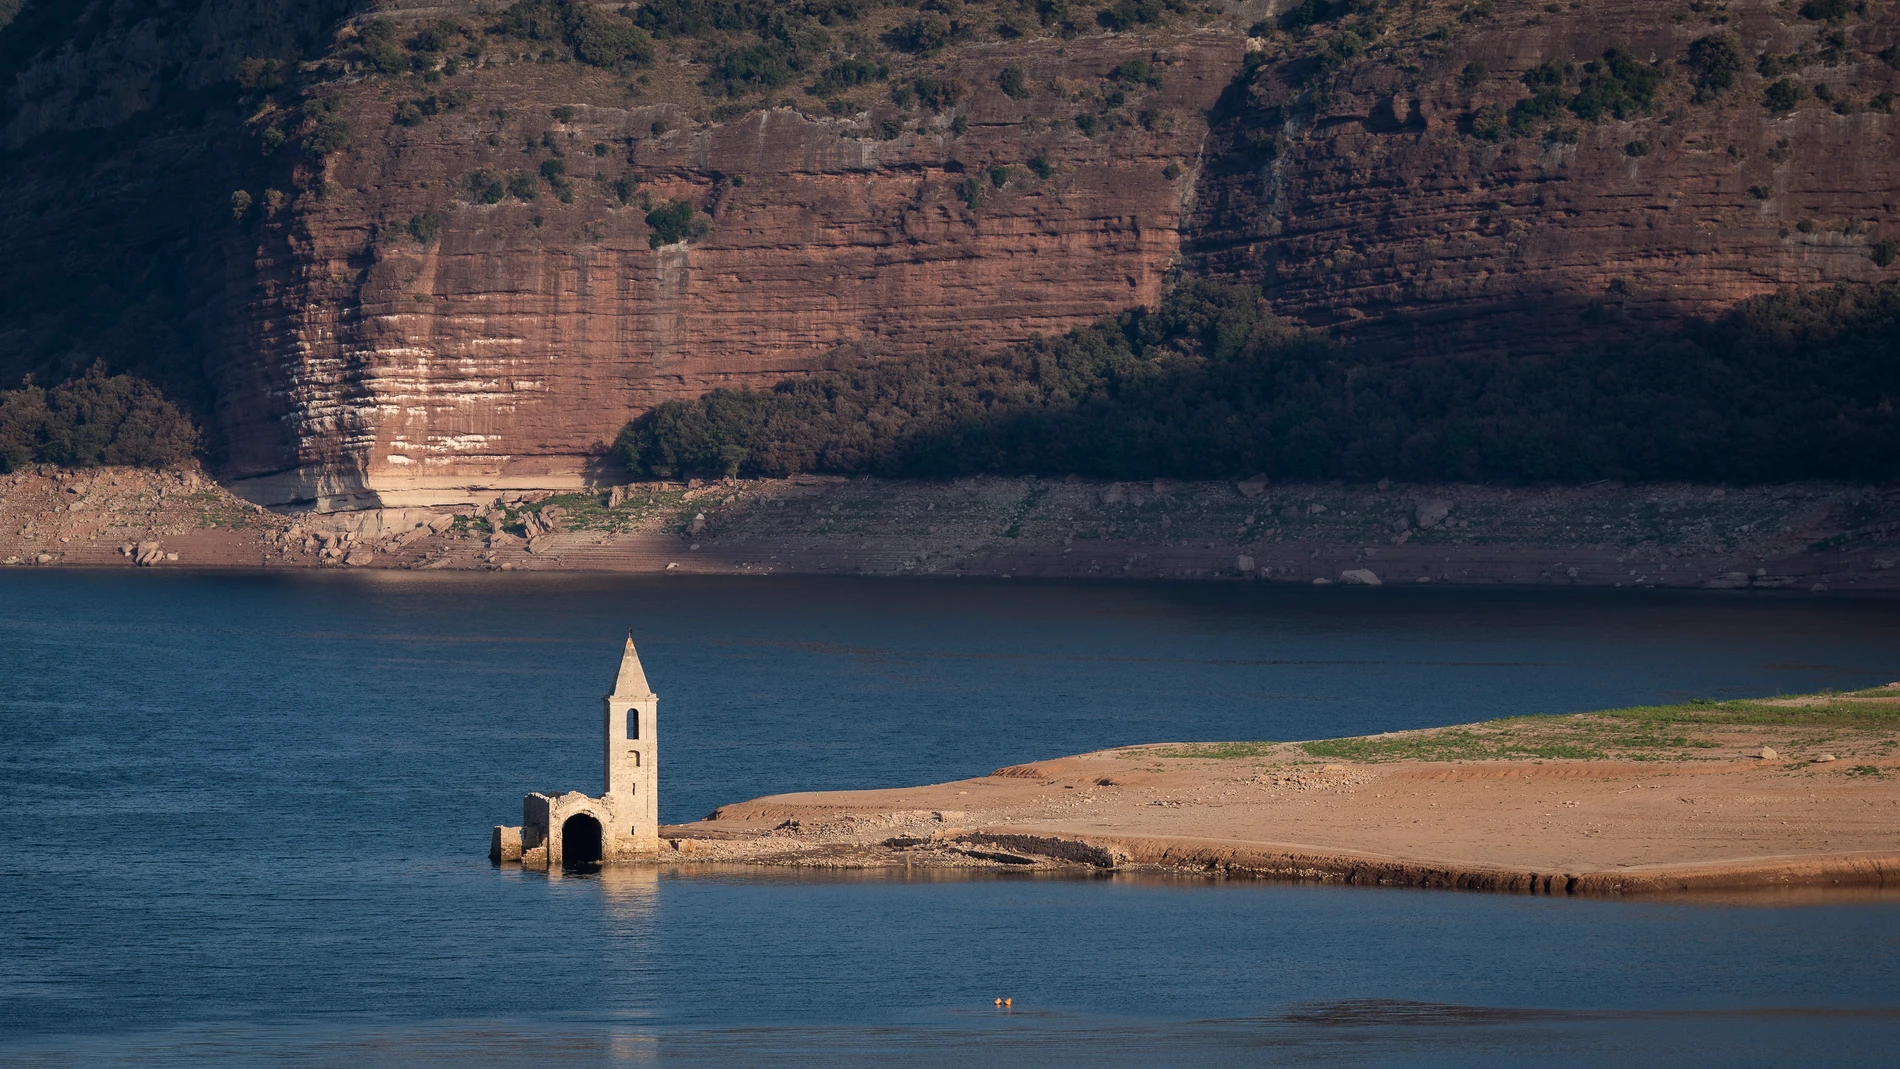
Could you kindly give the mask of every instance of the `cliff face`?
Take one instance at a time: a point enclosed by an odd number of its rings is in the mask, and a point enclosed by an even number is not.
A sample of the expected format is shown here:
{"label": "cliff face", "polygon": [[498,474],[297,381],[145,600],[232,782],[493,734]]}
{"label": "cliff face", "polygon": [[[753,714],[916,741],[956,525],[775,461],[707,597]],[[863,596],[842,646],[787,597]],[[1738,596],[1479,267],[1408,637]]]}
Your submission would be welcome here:
{"label": "cliff face", "polygon": [[266,162],[244,128],[233,81],[248,60],[283,63],[327,45],[329,30],[355,0],[188,0],[160,5],[88,0],[70,3],[32,0],[0,26],[0,243],[0,385],[11,388],[26,374],[50,384],[71,376],[96,359],[158,382],[169,395],[204,415],[212,401],[204,359],[222,343],[228,315],[244,311],[227,299],[231,192],[264,172]]}
{"label": "cliff face", "polygon": [[[1891,278],[1891,240],[1899,238],[1900,154],[1891,102],[1900,82],[1891,50],[1900,31],[1892,5],[1870,6],[1864,17],[1843,3],[1839,21],[1803,18],[1793,3],[1733,2],[1664,9],[1631,0],[1557,4],[1504,0],[1405,12],[1354,41],[1370,20],[1350,18],[1263,40],[1258,65],[1238,80],[1217,123],[1218,161],[1209,169],[1188,241],[1188,262],[1201,272],[1260,281],[1281,313],[1339,328],[1345,338],[1411,355],[1471,346],[1533,352],[1723,309],[1738,300],[1782,287]],[[1618,48],[1659,75],[1648,103],[1586,118],[1589,105],[1561,106],[1587,86],[1589,63]],[[1725,39],[1735,48],[1727,88],[1700,87],[1695,41]],[[1540,116],[1525,77],[1544,64],[1547,75],[1569,68]],[[1769,85],[1786,79],[1797,99],[1784,111],[1763,104]]]}
{"label": "cliff face", "polygon": [[[154,15],[98,3],[57,15],[35,0],[0,35],[0,72],[9,78],[0,184],[12,263],[0,268],[0,376],[54,376],[97,357],[155,378],[207,418],[211,461],[254,501],[341,507],[464,500],[481,488],[563,489],[614,476],[605,446],[629,417],[659,401],[809,370],[841,345],[900,358],[934,345],[996,346],[1154,301],[1170,269],[1263,284],[1279,311],[1403,357],[1469,346],[1525,353],[1660,325],[1781,286],[1889,276],[1900,168],[1891,109],[1897,16],[1882,3],[1806,19],[1789,5],[1714,0],[1686,13],[1616,0],[1584,6],[1493,0],[1354,10],[1313,1],[1309,27],[1248,31],[1264,4],[1198,8],[1123,32],[994,34],[924,52],[841,96],[805,93],[811,74],[729,105],[700,88],[711,60],[677,41],[637,68],[593,68],[542,42],[496,32],[496,5],[377,5],[396,20],[368,62],[373,23],[344,0],[290,7],[261,0],[203,0]],[[1615,47],[1658,74],[1641,106],[1578,114],[1592,61]],[[1730,86],[1703,93],[1692,43],[1715,34],[1735,43]],[[438,52],[401,44],[447,17],[471,29]],[[1549,106],[1526,111],[1531,71],[1551,74]],[[1795,97],[1782,111],[1762,102],[1780,80]],[[270,56],[283,64],[263,79],[242,60]]]}
{"label": "cliff face", "polygon": [[[363,136],[325,162],[323,196],[303,195],[259,229],[253,311],[216,372],[221,424],[231,443],[228,471],[256,500],[401,503],[453,499],[467,486],[578,486],[632,412],[723,385],[765,385],[845,344],[898,356],[936,345],[988,346],[1061,330],[1155,299],[1177,253],[1209,107],[1233,75],[1243,43],[1232,34],[1192,31],[965,47],[932,75],[968,87],[956,108],[897,117],[890,106],[837,116],[778,106],[712,122],[675,103],[625,103],[624,86],[600,72],[506,62],[457,79],[472,96],[455,110],[410,127],[390,124],[390,96],[369,82],[343,94],[338,112]],[[1125,107],[1150,119],[1082,133],[1071,96],[1131,58],[1149,61],[1156,82]],[[704,235],[654,246],[646,207],[679,203],[697,209]],[[525,182],[532,201],[508,193],[487,204],[475,187],[487,178]],[[1022,100],[998,89],[999,70],[1023,69]],[[538,169],[553,160],[562,172],[551,182]],[[440,232],[407,225],[429,214]]]}

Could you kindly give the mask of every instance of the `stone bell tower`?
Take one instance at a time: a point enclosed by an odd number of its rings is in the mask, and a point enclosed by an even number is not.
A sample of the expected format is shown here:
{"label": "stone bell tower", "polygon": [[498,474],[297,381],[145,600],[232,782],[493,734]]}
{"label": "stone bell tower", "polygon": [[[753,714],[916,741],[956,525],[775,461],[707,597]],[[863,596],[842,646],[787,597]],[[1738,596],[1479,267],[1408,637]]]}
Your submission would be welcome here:
{"label": "stone bell tower", "polygon": [[603,794],[623,823],[616,831],[634,840],[626,845],[636,852],[658,850],[657,789],[657,696],[650,689],[630,635],[628,636],[612,693],[604,697],[604,773]]}
{"label": "stone bell tower", "polygon": [[493,827],[489,857],[498,864],[513,862],[538,869],[585,868],[607,862],[652,856],[660,849],[657,809],[657,696],[651,691],[629,633],[612,692],[604,697],[603,794],[595,798],[578,792],[527,794],[523,801],[523,825]]}

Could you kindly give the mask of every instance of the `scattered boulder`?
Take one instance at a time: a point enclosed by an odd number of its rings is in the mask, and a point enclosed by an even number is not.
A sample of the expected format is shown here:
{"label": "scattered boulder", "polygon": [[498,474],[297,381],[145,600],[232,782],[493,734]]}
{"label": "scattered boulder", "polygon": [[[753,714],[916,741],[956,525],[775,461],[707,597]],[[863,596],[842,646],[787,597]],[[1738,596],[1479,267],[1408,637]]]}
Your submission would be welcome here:
{"label": "scattered boulder", "polygon": [[137,543],[134,552],[134,561],[137,566],[150,566],[165,560],[165,555],[159,542],[154,541]]}
{"label": "scattered boulder", "polygon": [[374,552],[367,548],[356,548],[343,558],[345,565],[361,567],[372,563],[374,559]]}
{"label": "scattered boulder", "polygon": [[1255,499],[1264,495],[1268,489],[1269,483],[1268,477],[1263,474],[1258,474],[1250,478],[1236,483],[1236,490],[1244,497],[1250,499]]}
{"label": "scattered boulder", "polygon": [[1312,503],[1307,508],[1308,515],[1317,515],[1322,514],[1328,511],[1328,506],[1320,503]]}
{"label": "scattered boulder", "polygon": [[1340,572],[1340,581],[1350,585],[1367,585],[1374,586],[1383,585],[1380,579],[1371,569],[1351,569]]}
{"label": "scattered boulder", "polygon": [[690,535],[697,535],[702,533],[707,529],[708,521],[703,513],[696,513],[692,518],[685,532]]}
{"label": "scattered boulder", "polygon": [[1813,763],[1830,763],[1838,760],[1837,756],[1830,753],[1824,753],[1813,759]]}
{"label": "scattered boulder", "polygon": [[1417,505],[1415,511],[1416,522],[1420,528],[1432,528],[1447,518],[1451,509],[1450,503],[1440,498],[1434,498],[1421,501]]}
{"label": "scattered boulder", "polygon": [[1332,585],[1333,580],[1325,577],[1317,577],[1312,581],[1312,585]]}
{"label": "scattered boulder", "polygon": [[1779,756],[1777,751],[1768,746],[1762,746],[1759,757],[1763,760],[1776,760]]}
{"label": "scattered boulder", "polygon": [[610,509],[616,509],[624,505],[627,499],[627,487],[621,486],[616,486],[610,489],[605,506]]}
{"label": "scattered boulder", "polygon": [[35,558],[36,563],[41,564],[50,564],[55,558],[49,553],[41,552]]}
{"label": "scattered boulder", "polygon": [[1235,566],[1237,571],[1242,574],[1250,574],[1254,572],[1256,567],[1255,559],[1248,555],[1242,555],[1237,556]]}

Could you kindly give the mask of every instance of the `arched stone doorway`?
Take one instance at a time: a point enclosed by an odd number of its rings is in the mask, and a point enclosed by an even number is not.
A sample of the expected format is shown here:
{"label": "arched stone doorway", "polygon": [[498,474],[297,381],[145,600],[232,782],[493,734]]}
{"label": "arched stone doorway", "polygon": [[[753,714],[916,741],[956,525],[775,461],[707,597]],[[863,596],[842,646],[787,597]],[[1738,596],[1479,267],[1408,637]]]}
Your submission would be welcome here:
{"label": "arched stone doorway", "polygon": [[561,828],[562,867],[566,869],[592,869],[601,863],[603,855],[603,831],[601,823],[593,816],[585,814],[577,814],[565,819]]}

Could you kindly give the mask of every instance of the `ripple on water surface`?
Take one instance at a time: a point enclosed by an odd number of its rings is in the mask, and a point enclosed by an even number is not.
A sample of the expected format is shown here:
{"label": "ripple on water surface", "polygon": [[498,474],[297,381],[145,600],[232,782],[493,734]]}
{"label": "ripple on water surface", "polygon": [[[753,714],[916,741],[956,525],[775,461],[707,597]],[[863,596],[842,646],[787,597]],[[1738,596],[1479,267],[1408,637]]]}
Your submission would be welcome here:
{"label": "ripple on water surface", "polygon": [[1592,902],[1155,880],[910,879],[613,872],[579,880],[495,872],[481,859],[487,825],[512,818],[524,789],[590,788],[597,779],[598,696],[610,685],[619,634],[631,627],[662,705],[664,820],[690,819],[723,802],[776,791],[936,782],[1026,760],[1139,741],[1330,736],[1640,702],[1870,685],[1900,677],[1900,616],[1893,602],[1144,585],[403,576],[260,577],[12,572],[0,576],[0,796],[16,832],[0,871],[0,1040],[10,1062],[489,1064],[1023,1063],[1116,1065],[1404,1059],[1428,1064],[1527,1056],[1662,1063],[1692,1052],[1748,1065],[1884,1056],[1893,1041],[1900,911],[1882,899],[1769,908],[1733,903]]}

